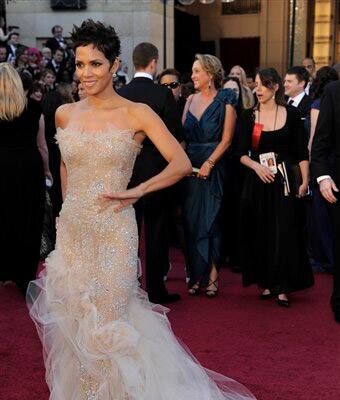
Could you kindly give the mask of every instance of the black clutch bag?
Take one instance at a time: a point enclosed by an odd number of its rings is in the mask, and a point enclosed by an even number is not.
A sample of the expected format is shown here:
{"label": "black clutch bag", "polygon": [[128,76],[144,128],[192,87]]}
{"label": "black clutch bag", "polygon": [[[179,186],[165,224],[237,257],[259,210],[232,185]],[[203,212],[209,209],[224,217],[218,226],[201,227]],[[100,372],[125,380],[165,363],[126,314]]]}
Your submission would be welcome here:
{"label": "black clutch bag", "polygon": [[285,166],[287,175],[288,187],[289,193],[292,195],[296,195],[299,193],[299,189],[302,184],[302,180],[303,181],[301,172],[300,167],[298,163],[294,163],[284,162]]}

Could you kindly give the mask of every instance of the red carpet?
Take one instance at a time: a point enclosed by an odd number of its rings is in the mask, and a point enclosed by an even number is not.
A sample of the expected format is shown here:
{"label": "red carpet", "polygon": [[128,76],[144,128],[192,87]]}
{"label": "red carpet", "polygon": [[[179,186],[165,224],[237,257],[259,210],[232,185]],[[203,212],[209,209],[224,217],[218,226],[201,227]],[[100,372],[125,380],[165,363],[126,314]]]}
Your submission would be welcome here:
{"label": "red carpet", "polygon": [[[333,322],[329,304],[331,277],[327,275],[317,275],[314,288],[292,296],[292,309],[281,309],[273,301],[265,302],[258,300],[258,292],[256,288],[242,289],[240,282],[240,275],[231,273],[224,269],[221,276],[221,288],[219,297],[215,299],[200,298],[190,298],[185,294],[184,273],[181,255],[176,251],[172,252],[173,265],[168,284],[169,290],[181,292],[184,300],[172,306],[172,311],[169,315],[175,333],[185,343],[204,366],[222,373],[243,383],[257,396],[258,400],[340,400],[340,325]],[[30,320],[22,297],[15,287],[0,287],[0,400],[48,400],[48,391],[44,382],[44,371],[40,344],[33,325]]]}

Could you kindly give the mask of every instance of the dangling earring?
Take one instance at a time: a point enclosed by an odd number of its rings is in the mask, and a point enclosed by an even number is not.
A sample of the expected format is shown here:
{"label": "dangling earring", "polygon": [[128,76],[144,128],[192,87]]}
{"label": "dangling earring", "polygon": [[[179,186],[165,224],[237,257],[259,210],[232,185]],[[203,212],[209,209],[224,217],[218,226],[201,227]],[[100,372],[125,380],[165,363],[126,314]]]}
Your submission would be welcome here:
{"label": "dangling earring", "polygon": [[114,78],[118,75],[115,73],[113,73],[112,76]]}
{"label": "dangling earring", "polygon": [[209,91],[211,88],[211,81],[210,79],[208,86]]}

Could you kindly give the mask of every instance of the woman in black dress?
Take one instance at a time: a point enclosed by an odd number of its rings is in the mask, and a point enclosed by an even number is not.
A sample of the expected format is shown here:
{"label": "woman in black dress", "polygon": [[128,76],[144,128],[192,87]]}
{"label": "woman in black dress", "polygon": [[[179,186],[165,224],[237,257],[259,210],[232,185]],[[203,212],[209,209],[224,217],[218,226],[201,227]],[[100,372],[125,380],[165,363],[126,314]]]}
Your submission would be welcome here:
{"label": "woman in black dress", "polygon": [[13,281],[25,292],[28,282],[35,278],[38,263],[44,210],[45,184],[43,161],[37,145],[40,141],[38,136],[44,133],[39,130],[39,121],[41,117],[41,110],[39,104],[33,100],[27,100],[20,77],[13,67],[7,63],[0,63],[0,171],[0,196],[1,200],[0,215],[0,252],[2,259],[0,271],[0,282]]}
{"label": "woman in black dress", "polygon": [[[313,275],[310,267],[304,242],[303,223],[299,198],[305,197],[308,189],[309,171],[307,136],[297,112],[293,107],[284,105],[283,88],[281,79],[274,68],[260,70],[256,77],[256,93],[259,103],[255,110],[246,110],[242,115],[238,149],[241,163],[248,167],[241,202],[241,264],[243,275],[243,282],[245,286],[256,283],[264,290],[260,298],[267,299],[275,296],[279,306],[289,306],[288,293],[306,288],[313,284]],[[298,165],[302,176],[302,181],[294,194],[292,178],[288,189],[281,172],[283,163],[289,169],[289,165]],[[268,166],[260,165],[260,155],[273,152],[273,156],[267,155]],[[269,168],[276,160],[277,172]]]}

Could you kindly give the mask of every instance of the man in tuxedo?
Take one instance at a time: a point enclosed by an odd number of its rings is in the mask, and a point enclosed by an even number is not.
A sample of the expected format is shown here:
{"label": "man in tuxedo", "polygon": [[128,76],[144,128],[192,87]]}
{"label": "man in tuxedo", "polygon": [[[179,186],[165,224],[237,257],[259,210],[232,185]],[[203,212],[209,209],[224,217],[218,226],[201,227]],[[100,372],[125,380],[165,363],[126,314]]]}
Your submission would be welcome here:
{"label": "man in tuxedo", "polygon": [[48,39],[46,42],[46,47],[50,48],[53,53],[56,49],[62,49],[63,52],[66,48],[66,42],[64,38],[63,37],[63,29],[60,25],[56,25],[52,27],[52,31],[53,37]]}
{"label": "man in tuxedo", "polygon": [[46,69],[48,69],[54,72],[56,76],[56,81],[59,82],[61,81],[63,71],[65,70],[64,55],[64,51],[58,48],[53,52],[53,56],[51,60],[46,64]]}
{"label": "man in tuxedo", "polygon": [[[334,268],[333,293],[331,299],[332,307],[336,321],[340,323],[340,207],[338,194],[340,185],[340,81],[335,81],[326,86],[321,102],[321,106],[312,147],[311,158],[311,165],[313,176],[317,178],[322,196],[331,204],[333,214],[334,228]],[[335,170],[332,170],[329,163],[329,156],[335,152],[336,159]]]}
{"label": "man in tuxedo", "polygon": [[7,52],[8,62],[14,61],[16,57],[16,53],[17,49],[20,45],[19,41],[20,39],[20,37],[19,33],[15,32],[11,32],[13,33],[10,33],[7,43]]}
{"label": "man in tuxedo", "polygon": [[289,69],[286,73],[284,80],[285,95],[287,96],[287,103],[297,108],[301,115],[301,119],[305,119],[310,112],[311,105],[312,101],[310,97],[305,93],[305,89],[309,81],[309,74],[305,68],[301,66],[294,66]]}
{"label": "man in tuxedo", "polygon": [[[144,197],[135,204],[137,220],[140,232],[142,217],[144,221],[144,226],[146,257],[146,285],[150,301],[159,304],[174,302],[180,299],[179,294],[168,294],[163,278],[164,274],[168,269],[169,259],[168,229],[167,225],[168,215],[168,207],[167,190],[161,190]],[[158,50],[152,43],[141,43],[133,50],[133,62],[136,72],[132,81],[120,90],[119,94],[132,101],[144,103],[151,107],[162,119],[169,130],[178,141],[182,141],[182,126],[173,95],[170,89],[154,84],[154,78],[157,72]],[[143,149],[137,158],[130,183],[130,187],[136,186],[155,175],[164,169],[167,163],[150,140],[146,138],[143,143]]]}

